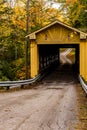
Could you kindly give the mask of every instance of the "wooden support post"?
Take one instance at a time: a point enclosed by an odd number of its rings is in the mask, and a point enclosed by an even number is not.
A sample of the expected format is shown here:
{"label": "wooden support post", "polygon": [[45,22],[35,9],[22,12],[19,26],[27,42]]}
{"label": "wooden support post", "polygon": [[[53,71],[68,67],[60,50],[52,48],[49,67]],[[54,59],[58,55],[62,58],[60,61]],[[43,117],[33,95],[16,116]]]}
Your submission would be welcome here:
{"label": "wooden support post", "polygon": [[58,58],[57,61],[58,59],[58,66],[60,63],[60,56],[59,52],[60,54],[59,49],[58,47],[58,54],[57,52],[58,56],[57,54]]}
{"label": "wooden support post", "polygon": [[42,56],[42,70],[44,67],[44,58]]}
{"label": "wooden support post", "polygon": [[38,75],[39,69],[39,58],[38,47],[34,40],[31,41],[30,49],[31,51],[30,52],[31,56],[30,54],[30,60],[31,62],[30,61],[31,67],[31,78],[36,77],[34,76]]}
{"label": "wooden support post", "polygon": [[21,89],[25,88],[24,87],[24,85],[21,85]]}
{"label": "wooden support post", "polygon": [[6,90],[9,90],[10,88],[10,86],[7,86]]}
{"label": "wooden support post", "polygon": [[85,61],[85,79],[87,82],[87,41],[85,44],[86,49],[85,47],[86,53],[85,58],[86,56]]}
{"label": "wooden support post", "polygon": [[86,52],[85,49],[86,51],[85,46],[86,43],[85,43],[83,39],[80,43],[80,74],[85,80],[85,73],[87,65],[86,67],[85,64],[86,56]]}

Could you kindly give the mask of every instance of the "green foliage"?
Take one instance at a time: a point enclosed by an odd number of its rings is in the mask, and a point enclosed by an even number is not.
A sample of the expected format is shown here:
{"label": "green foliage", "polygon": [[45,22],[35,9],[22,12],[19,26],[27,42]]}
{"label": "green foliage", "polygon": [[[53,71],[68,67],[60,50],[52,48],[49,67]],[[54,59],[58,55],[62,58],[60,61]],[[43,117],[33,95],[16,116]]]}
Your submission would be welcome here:
{"label": "green foliage", "polygon": [[64,11],[66,11],[66,13],[65,17],[68,19],[68,23],[70,23],[73,27],[80,28],[84,28],[82,29],[86,28],[87,30],[87,0],[76,0],[78,1],[74,2],[73,1],[67,5],[67,2],[63,7]]}
{"label": "green foliage", "polygon": [[[19,17],[21,13],[19,15],[19,12],[17,12],[18,7],[13,8],[9,5],[8,4],[7,2],[4,2],[0,3],[0,16],[1,14],[0,23],[0,64],[1,62],[0,67],[0,80],[14,80],[18,79],[16,77],[16,73],[19,68],[20,70],[20,67],[17,67],[15,62],[15,65],[14,62],[21,58],[21,59],[24,59],[25,51],[24,49],[25,39],[25,28],[24,28],[22,23],[20,26],[21,16],[19,19]],[[23,67],[24,63],[23,65],[24,61],[25,60],[21,60],[23,61],[23,63],[20,63],[19,66]],[[22,13],[22,17],[23,15],[25,18],[25,14]],[[25,24],[25,21],[22,22]],[[17,18],[18,16],[18,20]]]}

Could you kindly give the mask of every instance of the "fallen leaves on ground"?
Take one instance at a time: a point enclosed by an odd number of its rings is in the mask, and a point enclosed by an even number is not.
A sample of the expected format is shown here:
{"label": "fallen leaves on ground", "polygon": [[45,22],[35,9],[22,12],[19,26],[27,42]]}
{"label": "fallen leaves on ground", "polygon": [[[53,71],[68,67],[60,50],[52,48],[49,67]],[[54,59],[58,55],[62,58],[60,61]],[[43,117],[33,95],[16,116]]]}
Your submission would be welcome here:
{"label": "fallen leaves on ground", "polygon": [[84,91],[80,85],[78,85],[77,88],[78,96],[77,100],[78,106],[78,115],[79,121],[77,125],[75,130],[87,130],[87,96]]}

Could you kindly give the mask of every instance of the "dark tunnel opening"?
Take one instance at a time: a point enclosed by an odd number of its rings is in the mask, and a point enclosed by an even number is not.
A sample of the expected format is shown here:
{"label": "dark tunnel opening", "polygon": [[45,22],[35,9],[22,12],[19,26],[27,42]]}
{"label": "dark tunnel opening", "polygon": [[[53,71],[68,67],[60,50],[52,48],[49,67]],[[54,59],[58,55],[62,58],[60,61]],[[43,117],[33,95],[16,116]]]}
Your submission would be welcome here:
{"label": "dark tunnel opening", "polygon": [[[43,44],[43,45],[39,45],[38,47],[39,53],[39,72],[49,72],[50,75],[54,70],[55,74],[54,75],[55,78],[58,77],[58,73],[59,73],[59,76],[61,72],[61,76],[68,75],[69,76],[74,75],[74,77],[78,77],[77,76],[79,73],[79,61],[80,63],[79,58],[79,44],[54,44],[50,45],[46,44],[47,45]],[[61,54],[62,54],[64,53],[66,54],[64,54],[66,58],[67,56],[67,61],[70,60],[71,60],[71,63],[67,62],[63,63],[62,64],[60,58]],[[67,50],[70,50],[71,49],[70,53],[67,55],[66,56]],[[58,72],[57,74],[56,71],[58,71]]]}

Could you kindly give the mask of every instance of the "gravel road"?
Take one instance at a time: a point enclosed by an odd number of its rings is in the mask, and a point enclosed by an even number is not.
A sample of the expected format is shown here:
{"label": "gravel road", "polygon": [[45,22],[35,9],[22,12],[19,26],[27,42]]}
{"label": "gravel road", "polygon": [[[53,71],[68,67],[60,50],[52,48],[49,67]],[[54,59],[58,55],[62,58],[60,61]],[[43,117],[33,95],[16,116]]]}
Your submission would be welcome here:
{"label": "gravel road", "polygon": [[0,130],[75,130],[75,126],[78,121],[77,99],[76,87],[77,83],[76,80],[71,72],[68,67],[68,71],[65,69],[61,71],[62,67],[58,69],[57,69],[43,80],[39,85],[32,89],[22,90],[13,92],[1,93],[0,94]]}

